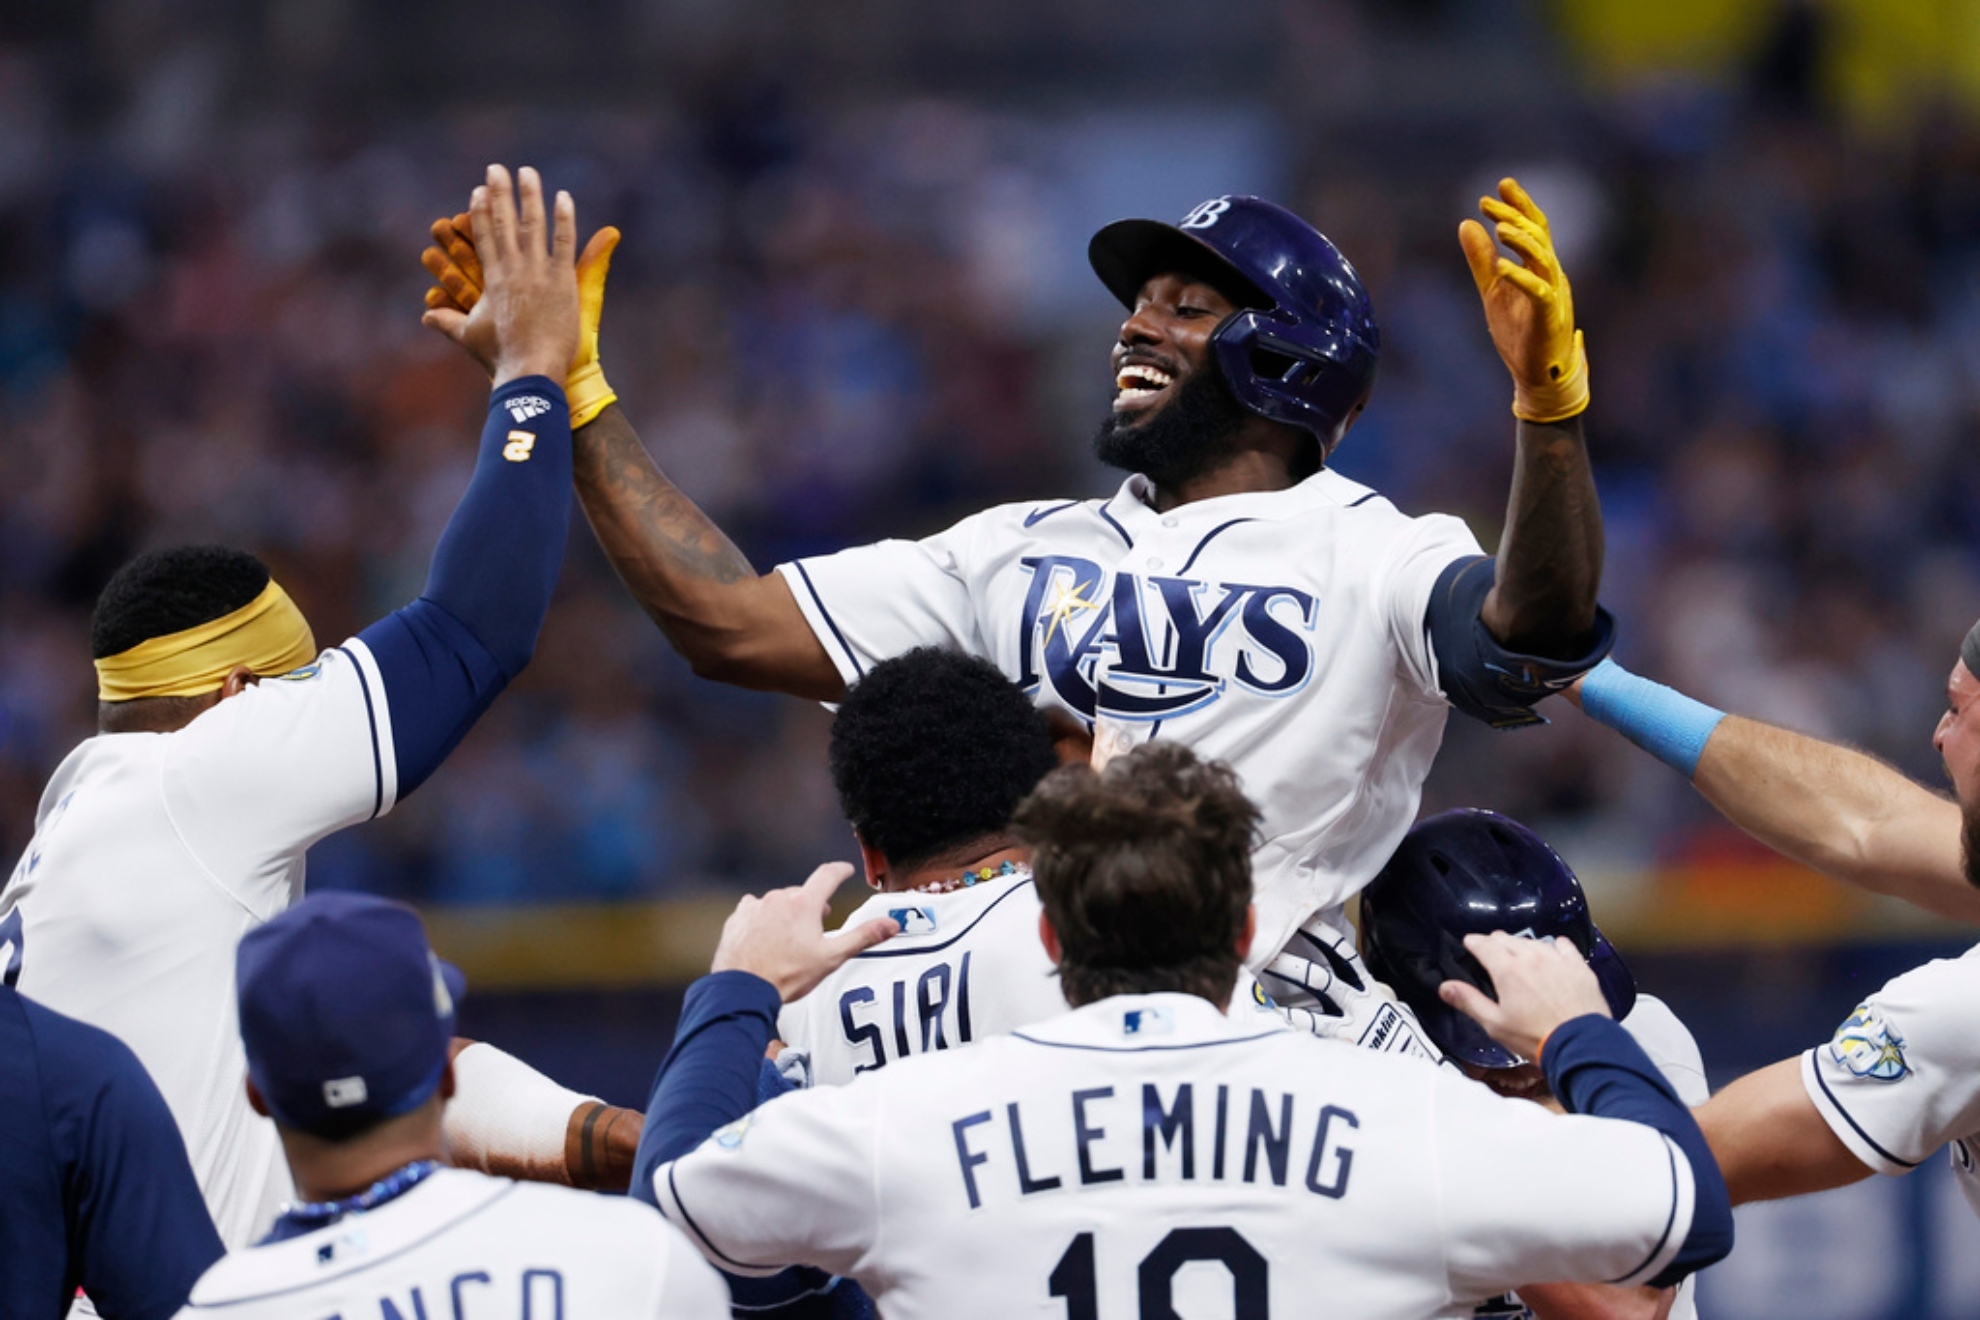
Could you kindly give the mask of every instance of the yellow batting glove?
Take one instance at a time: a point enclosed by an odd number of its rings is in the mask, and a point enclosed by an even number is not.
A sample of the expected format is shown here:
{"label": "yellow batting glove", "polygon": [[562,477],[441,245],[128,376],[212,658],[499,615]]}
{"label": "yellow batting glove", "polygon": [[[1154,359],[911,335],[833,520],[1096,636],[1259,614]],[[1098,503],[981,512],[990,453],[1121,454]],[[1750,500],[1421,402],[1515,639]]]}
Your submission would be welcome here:
{"label": "yellow batting glove", "polygon": [[586,425],[618,397],[604,378],[598,359],[598,336],[607,276],[612,256],[622,236],[616,227],[606,226],[594,234],[579,257],[576,265],[580,303],[580,343],[565,383],[573,430]]}
{"label": "yellow batting glove", "polygon": [[1589,404],[1588,372],[1582,334],[1575,328],[1571,290],[1557,259],[1546,216],[1514,179],[1501,179],[1498,198],[1481,198],[1480,209],[1495,225],[1496,240],[1520,258],[1519,264],[1500,256],[1484,226],[1469,218],[1460,224],[1459,240],[1482,301],[1491,337],[1515,384],[1514,412],[1520,419],[1537,423],[1560,422],[1583,412]]}
{"label": "yellow batting glove", "polygon": [[472,243],[470,216],[463,214],[434,221],[430,230],[434,243],[421,254],[422,264],[436,280],[436,286],[428,290],[425,301],[429,309],[450,307],[465,314],[478,302],[482,291],[480,263]]}
{"label": "yellow batting glove", "polygon": [[[622,234],[609,225],[593,235],[577,262],[580,303],[580,339],[565,384],[573,431],[590,422],[618,397],[605,379],[598,358],[598,333],[610,260]],[[435,221],[430,229],[435,244],[422,252],[421,262],[437,282],[425,294],[427,308],[452,307],[465,313],[471,311],[483,292],[481,267],[472,242],[469,217],[462,215]]]}

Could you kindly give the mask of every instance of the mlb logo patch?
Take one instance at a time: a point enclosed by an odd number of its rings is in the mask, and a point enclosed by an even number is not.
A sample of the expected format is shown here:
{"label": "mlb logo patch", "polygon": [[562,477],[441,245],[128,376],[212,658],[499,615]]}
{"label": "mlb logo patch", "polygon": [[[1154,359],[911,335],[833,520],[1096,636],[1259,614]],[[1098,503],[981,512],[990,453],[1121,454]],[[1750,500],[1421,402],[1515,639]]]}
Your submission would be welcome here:
{"label": "mlb logo patch", "polygon": [[367,1254],[369,1247],[368,1240],[362,1229],[353,1229],[318,1247],[314,1253],[317,1266],[327,1266],[344,1263],[353,1258]]}
{"label": "mlb logo patch", "polygon": [[1173,1030],[1173,1019],[1169,1010],[1161,1008],[1126,1010],[1123,1017],[1123,1034],[1127,1036],[1141,1036],[1167,1034]]}
{"label": "mlb logo patch", "polygon": [[333,1109],[346,1108],[364,1103],[369,1096],[365,1080],[361,1075],[325,1081],[323,1085],[323,1094],[326,1105]]}
{"label": "mlb logo patch", "polygon": [[933,932],[938,925],[934,909],[927,907],[890,908],[887,915],[900,926],[902,935],[913,935]]}

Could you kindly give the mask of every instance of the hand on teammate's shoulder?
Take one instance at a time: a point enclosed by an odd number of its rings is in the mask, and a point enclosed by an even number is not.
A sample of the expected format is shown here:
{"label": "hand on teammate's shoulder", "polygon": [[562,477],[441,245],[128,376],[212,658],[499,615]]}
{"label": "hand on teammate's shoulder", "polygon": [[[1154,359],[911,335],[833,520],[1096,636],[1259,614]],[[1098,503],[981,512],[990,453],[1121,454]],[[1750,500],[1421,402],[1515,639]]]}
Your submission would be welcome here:
{"label": "hand on teammate's shoulder", "polygon": [[835,862],[818,866],[802,885],[772,891],[762,897],[744,896],[726,922],[711,964],[711,972],[746,971],[773,984],[785,1004],[803,997],[847,960],[900,932],[897,923],[885,917],[853,928],[828,933],[824,927],[831,897],[855,869],[849,863]]}

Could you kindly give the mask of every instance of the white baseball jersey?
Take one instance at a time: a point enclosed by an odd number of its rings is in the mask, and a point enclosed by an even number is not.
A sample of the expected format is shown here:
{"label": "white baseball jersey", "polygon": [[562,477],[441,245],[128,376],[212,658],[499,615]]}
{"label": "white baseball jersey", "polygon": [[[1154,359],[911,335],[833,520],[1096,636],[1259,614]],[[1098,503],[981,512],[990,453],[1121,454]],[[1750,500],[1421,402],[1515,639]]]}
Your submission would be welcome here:
{"label": "white baseball jersey", "polygon": [[1226,1314],[1247,1320],[1325,1312],[1362,1320],[1468,1314],[1473,1304],[1531,1279],[1646,1280],[1665,1268],[1689,1233],[1694,1191],[1687,1157],[1652,1127],[1554,1113],[1500,1097],[1450,1071],[1225,1015],[1194,995],[1114,997],[972,1048],[906,1059],[843,1087],[796,1092],[771,1101],[653,1175],[658,1204],[723,1269],[750,1274],[802,1262],[859,1280],[890,1320]]}
{"label": "white baseball jersey", "polygon": [[1710,1091],[1700,1051],[1691,1032],[1663,1001],[1647,994],[1638,994],[1633,1009],[1621,1022],[1670,1084],[1679,1100],[1688,1107],[1695,1108],[1709,1100]]}
{"label": "white baseball jersey", "polygon": [[1980,945],[1958,958],[1933,961],[1893,979],[1858,1006],[1827,1043],[1804,1053],[1801,1074],[1808,1095],[1837,1138],[1868,1167],[1884,1174],[1905,1174],[1949,1142],[1957,1182],[1976,1212],[1980,1214],[1980,1183],[1976,1183],[1974,1161],[1980,1154],[1980,1018],[1973,1007],[1980,1001],[1980,950]]}
{"label": "white baseball jersey", "polygon": [[[893,1060],[959,1046],[1063,1015],[1069,1008],[1038,931],[1042,903],[1029,875],[1016,875],[943,894],[882,893],[872,896],[841,925],[840,931],[891,916],[902,933],[846,962],[808,995],[785,1006],[779,1017],[778,1038],[807,1055],[814,1084],[842,1085]],[[1241,968],[1229,1010],[1267,1024],[1283,1024],[1250,974]]]}
{"label": "white baseball jersey", "polygon": [[[1638,994],[1632,1012],[1620,1022],[1666,1078],[1679,1100],[1692,1109],[1705,1102],[1710,1094],[1701,1055],[1694,1037],[1667,1005],[1653,996]],[[1483,1303],[1471,1313],[1475,1320],[1532,1320],[1533,1312],[1515,1295],[1509,1295]],[[1696,1276],[1685,1278],[1665,1320],[1696,1320]]]}
{"label": "white baseball jersey", "polygon": [[644,1204],[540,1184],[518,1183],[465,1170],[441,1170],[395,1199],[302,1236],[231,1253],[209,1269],[196,1285],[180,1319],[287,1320],[300,1316],[507,1317],[517,1320],[595,1317],[660,1317],[666,1320],[728,1320],[729,1288],[680,1233]]}
{"label": "white baseball jersey", "polygon": [[340,827],[383,813],[395,800],[395,765],[384,689],[368,648],[355,639],[289,676],[266,680],[215,706],[175,732],[102,734],[79,744],[54,772],[40,801],[35,833],[0,897],[0,952],[9,982],[48,1007],[111,1032],[130,1046],[155,1080],[181,1130],[195,1174],[224,1244],[235,1249],[261,1236],[292,1189],[273,1125],[252,1112],[244,1094],[245,1065],[235,1002],[235,948],[242,934],[287,908],[303,891],[305,849]]}
{"label": "white baseball jersey", "polygon": [[1250,966],[1261,967],[1309,917],[1337,906],[1375,875],[1412,823],[1447,715],[1424,619],[1435,582],[1451,561],[1482,552],[1463,522],[1448,516],[1406,517],[1380,495],[1328,470],[1284,491],[1223,495],[1159,513],[1149,505],[1146,479],[1132,476],[1111,499],[1008,505],[990,509],[920,542],[890,541],[780,566],[807,620],[849,686],[873,664],[919,645],[943,646],[986,657],[1048,706],[1094,722],[1097,754],[1157,736],[1187,742],[1201,757],[1229,762],[1263,813],[1264,839],[1254,862],[1259,927]]}

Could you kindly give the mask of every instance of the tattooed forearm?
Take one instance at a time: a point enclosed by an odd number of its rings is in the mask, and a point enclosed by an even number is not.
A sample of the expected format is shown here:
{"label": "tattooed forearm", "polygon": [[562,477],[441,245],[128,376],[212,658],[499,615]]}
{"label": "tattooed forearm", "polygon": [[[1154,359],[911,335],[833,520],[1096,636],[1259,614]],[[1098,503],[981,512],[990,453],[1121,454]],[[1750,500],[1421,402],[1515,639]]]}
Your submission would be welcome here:
{"label": "tattooed forearm", "polygon": [[609,558],[644,603],[647,589],[665,592],[674,573],[728,585],[757,575],[739,549],[659,471],[620,409],[614,406],[576,433],[574,459],[578,492],[587,516]]}
{"label": "tattooed forearm", "polygon": [[1496,584],[1482,612],[1487,627],[1503,645],[1533,654],[1574,655],[1586,646],[1593,633],[1604,549],[1601,512],[1579,418],[1556,424],[1518,423],[1518,453],[1505,532],[1498,551]]}
{"label": "tattooed forearm", "polygon": [[843,683],[779,574],[759,575],[737,546],[659,470],[616,404],[575,434],[574,464],[579,500],[600,544],[630,592],[696,672],[707,677],[824,700],[843,696]]}

